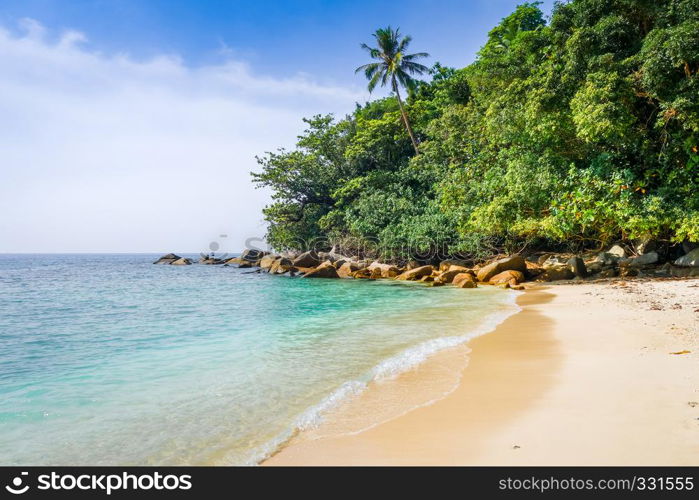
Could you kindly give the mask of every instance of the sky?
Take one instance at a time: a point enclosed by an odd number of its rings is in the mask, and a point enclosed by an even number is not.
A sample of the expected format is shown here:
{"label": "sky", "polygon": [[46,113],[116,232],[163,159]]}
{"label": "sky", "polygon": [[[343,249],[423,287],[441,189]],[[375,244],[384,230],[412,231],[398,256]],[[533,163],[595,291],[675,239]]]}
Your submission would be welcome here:
{"label": "sky", "polygon": [[[374,29],[390,25],[413,37],[412,50],[430,52],[429,61],[460,68],[473,61],[489,30],[520,3],[514,0],[355,1],[131,0],[0,0],[0,253],[89,252],[206,252],[215,241],[224,252],[238,252],[249,238],[263,238],[266,228],[260,211],[269,200],[269,192],[253,188],[249,172],[258,168],[255,156],[282,147],[290,148],[303,128],[302,117],[324,112],[342,116],[370,97],[354,68],[368,61],[358,44],[370,40]],[[548,14],[553,0],[546,0],[541,7]]]}

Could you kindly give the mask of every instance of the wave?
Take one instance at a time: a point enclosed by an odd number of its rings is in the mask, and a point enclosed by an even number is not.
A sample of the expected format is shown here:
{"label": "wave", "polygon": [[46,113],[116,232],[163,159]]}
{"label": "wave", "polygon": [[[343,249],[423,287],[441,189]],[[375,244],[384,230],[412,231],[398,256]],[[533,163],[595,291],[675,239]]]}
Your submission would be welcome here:
{"label": "wave", "polygon": [[[315,405],[309,408],[298,416],[290,428],[270,441],[252,451],[244,462],[244,465],[256,465],[276,454],[294,437],[298,434],[318,427],[327,413],[352,397],[357,396],[367,389],[371,383],[392,379],[418,366],[434,355],[442,351],[459,346],[492,331],[509,317],[521,311],[515,300],[521,292],[510,292],[506,305],[508,309],[491,313],[475,328],[465,334],[428,340],[406,349],[374,366],[365,376],[358,380],[347,381]],[[411,406],[399,414],[347,434],[358,434],[421,407],[428,406],[445,397],[456,388],[458,384],[452,389],[422,404]]]}

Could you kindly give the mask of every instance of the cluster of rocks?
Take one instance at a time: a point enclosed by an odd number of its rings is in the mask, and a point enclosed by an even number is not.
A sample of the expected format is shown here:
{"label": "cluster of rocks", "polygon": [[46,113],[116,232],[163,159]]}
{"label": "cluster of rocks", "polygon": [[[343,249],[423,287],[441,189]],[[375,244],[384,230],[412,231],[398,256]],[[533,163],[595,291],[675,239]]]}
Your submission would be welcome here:
{"label": "cluster of rocks", "polygon": [[[469,261],[453,259],[441,261],[439,265],[423,264],[413,261],[400,265],[341,255],[334,252],[319,252],[309,251],[301,253],[273,254],[259,250],[247,250],[237,258],[225,259],[203,256],[199,263],[211,265],[236,265],[241,268],[258,268],[257,272],[265,272],[277,275],[285,274],[307,278],[366,279],[393,279],[403,281],[418,281],[430,286],[443,286],[447,284],[461,288],[476,288],[479,283],[522,290],[524,281],[544,281],[598,279],[602,278],[664,276],[684,277],[699,276],[699,247],[672,261],[662,262],[658,252],[650,249],[632,255],[620,245],[614,245],[606,251],[583,255],[540,253],[527,256],[517,255],[504,256],[487,263],[472,265]],[[173,254],[166,254],[154,264],[187,265],[192,261]]]}
{"label": "cluster of rocks", "polygon": [[192,261],[188,258],[184,258],[172,253],[170,253],[163,256],[154,262],[154,264],[165,265],[191,265]]}

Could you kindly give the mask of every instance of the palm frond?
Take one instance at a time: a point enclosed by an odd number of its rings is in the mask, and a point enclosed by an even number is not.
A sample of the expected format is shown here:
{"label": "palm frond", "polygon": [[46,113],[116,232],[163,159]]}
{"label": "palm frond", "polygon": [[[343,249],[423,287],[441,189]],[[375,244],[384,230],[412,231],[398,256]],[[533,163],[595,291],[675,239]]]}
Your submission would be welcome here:
{"label": "palm frond", "polygon": [[429,68],[421,64],[413,62],[407,61],[402,64],[401,67],[404,70],[414,75],[420,75],[429,72]]}
{"label": "palm frond", "polygon": [[378,72],[374,74],[374,75],[369,81],[367,88],[370,93],[374,90],[376,86],[382,78],[386,78],[385,77],[386,72]]}
{"label": "palm frond", "polygon": [[413,61],[414,59],[421,58],[429,57],[429,54],[425,52],[419,52],[421,53],[416,53],[405,55],[402,57],[404,61]]}

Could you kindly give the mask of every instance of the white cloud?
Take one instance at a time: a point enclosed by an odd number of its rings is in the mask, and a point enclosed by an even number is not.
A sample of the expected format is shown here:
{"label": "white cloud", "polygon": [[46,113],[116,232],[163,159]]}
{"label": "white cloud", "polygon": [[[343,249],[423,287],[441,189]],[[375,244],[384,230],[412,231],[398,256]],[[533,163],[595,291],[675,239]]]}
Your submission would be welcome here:
{"label": "white cloud", "polygon": [[51,42],[46,29],[34,20],[22,20],[20,36],[0,27],[0,248],[0,252],[99,251],[201,251],[222,232],[230,235],[223,248],[233,251],[241,247],[245,238],[265,233],[260,212],[268,195],[253,188],[248,172],[257,168],[254,155],[291,144],[302,129],[301,117],[318,113],[351,111],[355,102],[367,98],[358,83],[346,87],[321,83],[304,74],[280,79],[256,74],[244,61],[228,59],[217,65],[189,68],[178,56],[164,55],[142,62],[127,55],[106,55],[91,50],[84,34],[69,30]]}

